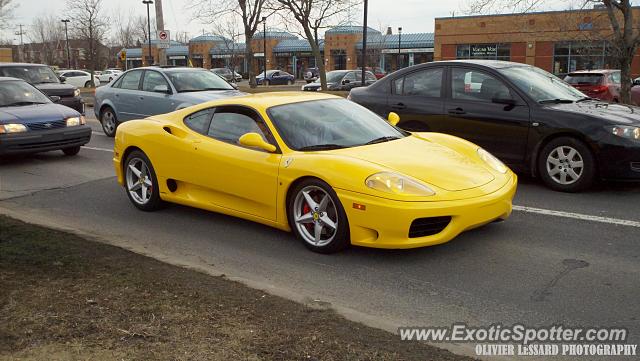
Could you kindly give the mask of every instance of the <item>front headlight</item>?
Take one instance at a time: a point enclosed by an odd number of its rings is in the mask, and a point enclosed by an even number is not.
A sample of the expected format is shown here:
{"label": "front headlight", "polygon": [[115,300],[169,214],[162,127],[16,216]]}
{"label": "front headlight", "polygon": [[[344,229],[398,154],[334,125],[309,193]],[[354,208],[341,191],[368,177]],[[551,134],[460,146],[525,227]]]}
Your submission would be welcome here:
{"label": "front headlight", "polygon": [[433,196],[435,193],[432,189],[418,181],[396,173],[388,172],[381,172],[371,175],[366,179],[365,184],[370,188],[388,193],[395,194],[418,196]]}
{"label": "front headlight", "polygon": [[478,148],[477,152],[481,159],[486,163],[493,169],[499,172],[500,173],[504,174],[506,173],[508,169],[501,161],[491,154],[485,150],[481,148]]}
{"label": "front headlight", "polygon": [[66,126],[69,127],[83,125],[87,124],[86,123],[86,121],[83,115],[79,117],[71,117],[66,119]]}
{"label": "front headlight", "polygon": [[75,89],[74,92],[74,97],[79,97],[80,95],[80,91],[79,89]]}
{"label": "front headlight", "polygon": [[627,138],[629,139],[640,140],[640,128],[638,127],[626,126],[615,126],[610,129],[614,135],[621,137]]}
{"label": "front headlight", "polygon": [[25,125],[21,124],[3,124],[5,125],[0,125],[0,134],[16,133],[25,132],[27,131],[27,127]]}

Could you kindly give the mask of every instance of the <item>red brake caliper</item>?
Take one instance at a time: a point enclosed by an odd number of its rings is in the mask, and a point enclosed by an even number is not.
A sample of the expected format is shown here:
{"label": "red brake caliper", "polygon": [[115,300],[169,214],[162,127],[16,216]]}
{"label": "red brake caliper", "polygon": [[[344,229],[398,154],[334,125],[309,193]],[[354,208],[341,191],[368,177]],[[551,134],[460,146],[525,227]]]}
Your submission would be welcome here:
{"label": "red brake caliper", "polygon": [[[303,215],[311,212],[311,209],[307,203],[305,203],[302,211]],[[311,223],[305,223],[304,225],[307,229],[310,233],[313,226]]]}

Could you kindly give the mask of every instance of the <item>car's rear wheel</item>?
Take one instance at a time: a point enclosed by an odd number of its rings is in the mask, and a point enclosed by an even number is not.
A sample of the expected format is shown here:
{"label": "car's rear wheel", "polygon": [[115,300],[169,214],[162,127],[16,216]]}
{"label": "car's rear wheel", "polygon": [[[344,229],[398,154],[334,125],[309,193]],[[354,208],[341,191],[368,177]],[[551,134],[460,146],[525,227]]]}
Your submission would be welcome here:
{"label": "car's rear wheel", "polygon": [[100,120],[102,127],[103,131],[106,135],[110,137],[115,137],[116,131],[118,124],[117,118],[112,108],[106,107],[101,113]]}
{"label": "car's rear wheel", "polygon": [[88,80],[84,85],[85,88],[89,88],[91,84],[90,80],[89,82]]}
{"label": "car's rear wheel", "polygon": [[596,173],[596,167],[595,160],[591,152],[584,143],[574,138],[568,137],[561,137],[553,140],[544,146],[538,159],[538,171],[544,183],[550,188],[558,191],[569,192],[576,192],[584,190],[590,187],[593,183]]}
{"label": "car's rear wheel", "polygon": [[310,179],[302,182],[295,187],[289,200],[288,209],[288,216],[292,230],[305,246],[314,252],[325,253],[333,253],[344,249],[350,244],[349,227],[346,213],[335,192],[327,183],[317,179]]}
{"label": "car's rear wheel", "polygon": [[162,203],[159,194],[157,179],[154,169],[148,157],[142,151],[133,151],[128,155],[124,164],[125,184],[127,196],[134,205],[139,209],[145,211],[152,211],[161,207]]}
{"label": "car's rear wheel", "polygon": [[289,80],[288,83],[288,85],[294,85],[295,81],[294,83],[294,80]]}
{"label": "car's rear wheel", "polygon": [[62,149],[63,153],[68,156],[73,156],[77,155],[80,151],[81,150],[81,146],[74,146],[76,147],[71,147]]}
{"label": "car's rear wheel", "polygon": [[263,83],[264,85],[269,86],[270,85],[270,81],[268,80],[264,80]]}

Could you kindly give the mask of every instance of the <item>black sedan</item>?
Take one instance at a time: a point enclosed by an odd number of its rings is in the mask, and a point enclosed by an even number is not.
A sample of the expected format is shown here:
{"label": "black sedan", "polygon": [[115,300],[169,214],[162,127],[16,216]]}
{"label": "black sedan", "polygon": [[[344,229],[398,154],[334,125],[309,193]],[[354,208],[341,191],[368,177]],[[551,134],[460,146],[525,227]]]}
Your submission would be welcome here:
{"label": "black sedan", "polygon": [[265,79],[265,72],[263,72],[256,77],[256,81],[258,85],[293,85],[295,82],[295,78],[293,75],[281,70],[267,70]]}
{"label": "black sedan", "polygon": [[17,63],[0,63],[0,77],[12,77],[22,79],[28,82],[36,87],[48,96],[56,96],[60,98],[59,103],[74,109],[80,113],[85,115],[85,105],[83,100],[80,95],[80,91],[75,86],[68,84],[64,84],[65,77],[58,78],[51,68],[43,64]]}
{"label": "black sedan", "polygon": [[403,69],[386,77],[369,87],[353,89],[348,98],[386,117],[391,111],[400,115],[399,127],[416,132],[432,131],[452,134],[466,139],[490,151],[516,170],[539,176],[549,188],[561,191],[574,192],[586,189],[598,178],[611,179],[640,180],[640,108],[603,102],[588,97],[557,77],[541,69],[524,64],[499,61],[469,60],[465,61],[446,61],[423,64]]}
{"label": "black sedan", "polygon": [[[347,91],[353,89],[353,88],[362,86],[362,74],[361,70],[335,70],[326,73],[327,88],[328,90],[337,91]],[[319,78],[311,83],[302,86],[301,90],[306,91],[321,91],[321,83]],[[373,73],[369,71],[366,71],[365,76],[366,81],[365,86],[375,83],[377,79]]]}
{"label": "black sedan", "polygon": [[20,79],[7,77],[0,77],[0,156],[14,154],[34,153],[55,150],[61,150],[67,155],[76,155],[80,150],[81,146],[89,142],[91,137],[91,128],[86,124],[83,116],[78,112],[66,106],[56,104],[51,100],[58,101],[60,97],[54,96],[50,99],[35,87]]}

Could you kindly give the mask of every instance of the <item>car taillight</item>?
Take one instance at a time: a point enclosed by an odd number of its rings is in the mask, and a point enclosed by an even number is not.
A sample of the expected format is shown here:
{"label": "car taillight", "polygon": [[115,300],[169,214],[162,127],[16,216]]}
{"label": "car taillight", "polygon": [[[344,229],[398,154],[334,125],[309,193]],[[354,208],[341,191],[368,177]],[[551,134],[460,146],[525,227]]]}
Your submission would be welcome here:
{"label": "car taillight", "polygon": [[591,88],[591,91],[596,93],[600,93],[608,91],[608,87],[604,85],[600,85],[602,86],[595,86]]}

